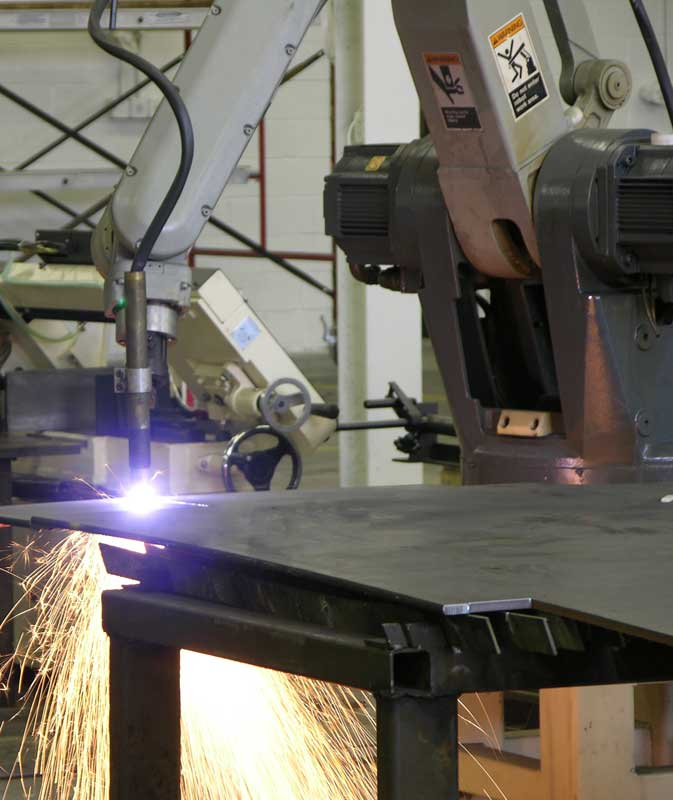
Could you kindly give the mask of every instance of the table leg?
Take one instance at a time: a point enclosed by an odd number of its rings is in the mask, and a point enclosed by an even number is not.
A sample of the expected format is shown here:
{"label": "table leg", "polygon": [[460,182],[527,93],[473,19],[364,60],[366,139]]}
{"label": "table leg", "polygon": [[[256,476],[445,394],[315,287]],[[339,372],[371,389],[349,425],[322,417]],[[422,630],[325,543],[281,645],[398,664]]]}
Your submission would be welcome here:
{"label": "table leg", "polygon": [[458,800],[458,696],[430,698],[378,696],[377,701],[377,724],[378,800]]}
{"label": "table leg", "polygon": [[180,651],[176,649],[127,641],[116,637],[110,637],[110,800],[180,800]]}

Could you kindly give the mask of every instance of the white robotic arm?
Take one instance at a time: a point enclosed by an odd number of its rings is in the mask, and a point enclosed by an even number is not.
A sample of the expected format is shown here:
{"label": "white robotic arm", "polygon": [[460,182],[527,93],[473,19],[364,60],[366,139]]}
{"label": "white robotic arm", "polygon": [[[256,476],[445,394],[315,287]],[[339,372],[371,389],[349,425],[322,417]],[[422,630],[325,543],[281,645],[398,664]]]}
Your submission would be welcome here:
{"label": "white robotic arm", "polygon": [[[326,0],[220,0],[212,6],[171,87],[163,89],[165,97],[137,149],[95,233],[92,248],[94,261],[105,278],[105,311],[116,319],[118,340],[126,344],[129,405],[129,451],[131,470],[141,479],[150,469],[149,412],[152,395],[152,377],[166,375],[166,342],[176,338],[178,316],[188,308],[191,296],[191,274],[186,260],[266,110],[310,24]],[[186,179],[168,218],[155,239],[147,231],[157,227],[158,211],[176,185],[177,164],[189,167],[184,143],[193,136],[193,157]],[[98,44],[110,53],[125,57],[99,26],[106,0],[96,0],[90,21],[90,32]],[[182,112],[181,138],[176,125],[176,105]]]}
{"label": "white robotic arm", "polygon": [[[309,26],[326,0],[221,0],[212,6],[194,42],[187,53],[174,81],[191,117],[195,140],[195,154],[188,182],[152,253],[152,260],[164,262],[182,261],[195,242],[229,180],[269,104]],[[131,258],[137,243],[144,235],[166,193],[180,158],[180,144],[172,111],[164,100],[148,127],[115,193],[103,225],[98,229],[96,255],[99,267],[107,274],[114,273]]]}

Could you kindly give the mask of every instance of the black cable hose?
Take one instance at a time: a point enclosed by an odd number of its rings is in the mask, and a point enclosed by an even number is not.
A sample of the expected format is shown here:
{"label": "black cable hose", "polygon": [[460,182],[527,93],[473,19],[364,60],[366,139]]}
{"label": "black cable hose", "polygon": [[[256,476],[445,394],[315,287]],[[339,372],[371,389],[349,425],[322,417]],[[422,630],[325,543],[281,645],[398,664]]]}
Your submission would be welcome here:
{"label": "black cable hose", "polygon": [[111,0],[95,0],[89,16],[88,28],[90,36],[99,47],[112,56],[131,65],[140,71],[156,85],[171,107],[178,125],[181,143],[181,154],[179,166],[174,179],[156,214],[136,250],[131,268],[134,272],[143,271],[162,232],[176,206],[185,186],[192,166],[194,154],[194,133],[187,108],[176,86],[155,66],[137,54],[128,51],[118,45],[113,36],[102,27],[101,20]]}
{"label": "black cable hose", "polygon": [[642,0],[629,0],[651,58],[671,124],[673,125],[673,85],[668,68],[648,13]]}

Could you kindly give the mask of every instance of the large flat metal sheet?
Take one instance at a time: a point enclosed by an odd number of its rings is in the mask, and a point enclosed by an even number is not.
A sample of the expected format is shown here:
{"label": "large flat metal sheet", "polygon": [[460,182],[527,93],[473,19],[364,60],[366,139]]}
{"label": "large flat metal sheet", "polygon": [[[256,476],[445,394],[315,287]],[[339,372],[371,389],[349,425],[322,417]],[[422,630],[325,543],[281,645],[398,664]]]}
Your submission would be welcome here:
{"label": "large flat metal sheet", "polygon": [[264,571],[291,573],[294,580],[310,576],[358,587],[363,595],[380,592],[404,597],[451,612],[469,603],[529,598],[512,606],[559,610],[577,618],[605,622],[611,627],[673,645],[673,504],[660,502],[673,486],[652,484],[596,487],[526,486],[458,488],[408,487],[305,493],[203,496],[138,517],[123,510],[118,501],[93,501],[0,509],[0,519],[11,523],[75,529],[179,547],[183,558],[194,549],[235,562],[240,558]]}

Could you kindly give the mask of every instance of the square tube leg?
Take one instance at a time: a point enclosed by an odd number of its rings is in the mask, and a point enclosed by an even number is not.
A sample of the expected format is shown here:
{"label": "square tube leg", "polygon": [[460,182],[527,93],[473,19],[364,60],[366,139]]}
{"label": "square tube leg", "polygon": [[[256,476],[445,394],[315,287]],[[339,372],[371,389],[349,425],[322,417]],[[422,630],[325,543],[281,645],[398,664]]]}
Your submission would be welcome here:
{"label": "square tube leg", "polygon": [[427,698],[378,696],[377,701],[377,726],[378,800],[458,800],[458,697]]}
{"label": "square tube leg", "polygon": [[180,800],[181,752],[180,709],[180,650],[128,641],[111,636],[110,645],[110,800]]}

